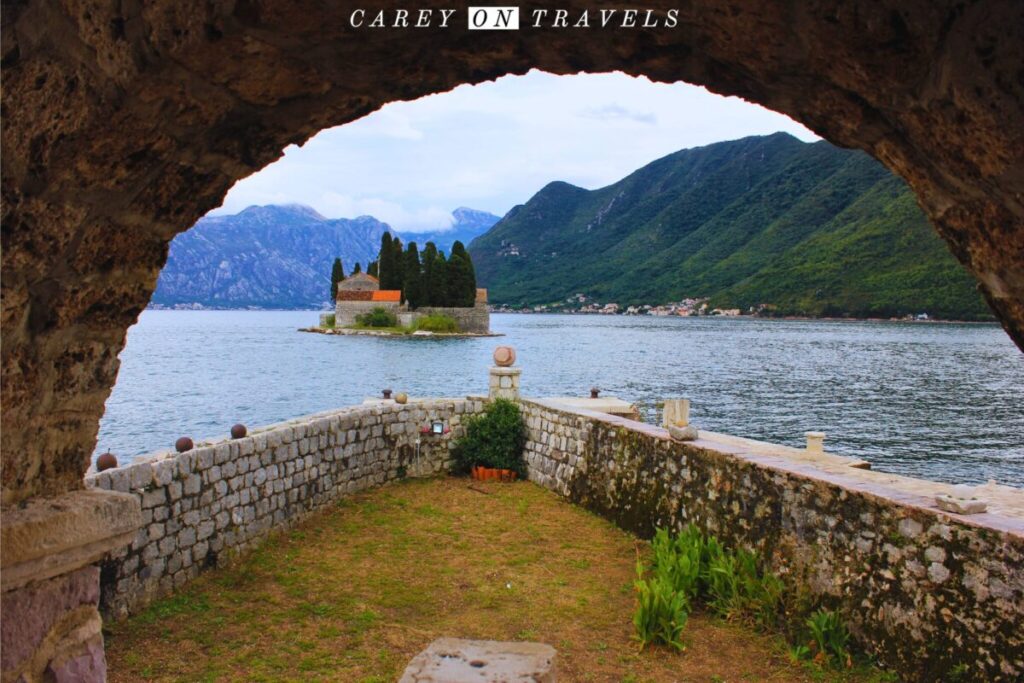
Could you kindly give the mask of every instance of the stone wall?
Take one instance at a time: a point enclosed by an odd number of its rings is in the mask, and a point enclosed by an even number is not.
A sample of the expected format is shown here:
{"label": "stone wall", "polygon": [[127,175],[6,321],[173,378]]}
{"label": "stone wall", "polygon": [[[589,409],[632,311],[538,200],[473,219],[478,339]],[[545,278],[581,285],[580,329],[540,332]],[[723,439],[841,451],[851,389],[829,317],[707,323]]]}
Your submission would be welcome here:
{"label": "stone wall", "polygon": [[457,323],[461,332],[480,334],[486,334],[490,332],[489,321],[489,312],[485,303],[479,302],[472,307],[420,307],[415,310],[414,316],[438,314],[453,318]]}
{"label": "stone wall", "polygon": [[862,647],[908,680],[937,681],[961,664],[968,668],[961,680],[1021,680],[1024,672],[1024,526],[1019,520],[990,513],[968,516],[951,515],[932,508],[930,499],[884,484],[901,478],[867,472],[834,473],[800,462],[706,440],[675,442],[660,428],[590,411],[571,411],[548,401],[523,401],[529,432],[526,455],[531,479],[635,533],[649,537],[657,525],[675,528],[692,521],[730,546],[756,549],[787,582],[816,605],[839,610]]}
{"label": "stone wall", "polygon": [[[138,610],[155,597],[168,594],[209,567],[216,566],[270,533],[345,495],[401,477],[433,475],[448,469],[450,440],[462,433],[462,416],[483,410],[480,399],[437,399],[401,405],[381,402],[310,416],[266,428],[239,439],[200,445],[186,453],[165,455],[87,477],[88,487],[133,493],[141,501],[143,524],[130,546],[115,552],[101,564],[101,610],[109,617],[121,617]],[[438,419],[448,422],[452,431],[445,436],[420,435],[420,428]]]}
{"label": "stone wall", "polygon": [[383,308],[393,313],[397,316],[404,309],[403,305],[392,302],[364,301],[349,301],[337,300],[335,310],[335,327],[348,327],[356,324],[356,316],[368,313],[377,308]]}

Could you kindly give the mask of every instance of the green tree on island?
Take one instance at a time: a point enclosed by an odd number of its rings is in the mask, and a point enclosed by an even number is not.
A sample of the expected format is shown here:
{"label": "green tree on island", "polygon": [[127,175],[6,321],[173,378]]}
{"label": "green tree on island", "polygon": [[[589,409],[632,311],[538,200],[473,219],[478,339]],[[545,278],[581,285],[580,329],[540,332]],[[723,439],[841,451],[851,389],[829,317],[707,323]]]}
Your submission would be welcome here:
{"label": "green tree on island", "polygon": [[379,267],[379,263],[376,259],[368,264],[367,270],[367,274],[372,275],[370,276],[378,277]]}
{"label": "green tree on island", "polygon": [[[425,306],[434,307],[471,307],[475,304],[476,294],[475,270],[470,256],[463,243],[456,241],[453,246],[451,258],[447,260],[443,252],[438,251],[434,242],[427,242],[421,254],[415,242],[411,242],[404,251],[400,239],[387,233],[381,237],[381,247],[377,260],[371,263],[369,273],[378,276],[381,290],[401,290],[402,300],[414,309]],[[358,262],[353,274],[360,272]]]}
{"label": "green tree on island", "polygon": [[403,257],[403,276],[404,280],[403,299],[410,307],[414,309],[422,304],[422,281],[419,252],[416,242],[409,242]]}
{"label": "green tree on island", "polygon": [[431,278],[426,296],[428,306],[444,307],[450,305],[448,301],[448,289],[447,285],[448,275],[448,264],[444,252],[435,249],[432,260],[431,267]]}
{"label": "green tree on island", "polygon": [[433,305],[432,300],[432,293],[436,288],[435,280],[436,276],[434,267],[437,254],[437,249],[433,242],[427,242],[421,255],[421,270],[422,276],[420,294],[420,306],[428,306]]}
{"label": "green tree on island", "polygon": [[340,258],[335,258],[332,267],[331,278],[330,301],[335,301],[337,297],[337,288],[339,283],[345,279],[344,271],[342,262]]}
{"label": "green tree on island", "polygon": [[385,290],[396,289],[392,286],[395,267],[392,245],[392,237],[389,232],[385,232],[382,236],[380,249],[377,260],[378,266],[378,277],[380,281],[380,289]]}
{"label": "green tree on island", "polygon": [[476,282],[475,273],[470,256],[461,241],[457,241],[453,244],[452,252],[447,264],[447,305],[457,307],[471,307],[475,304],[476,292]]}
{"label": "green tree on island", "polygon": [[362,272],[360,263],[358,262],[357,262],[352,272],[352,276],[358,274]]}
{"label": "green tree on island", "polygon": [[405,283],[404,280],[404,255],[402,242],[398,237],[394,237],[391,246],[391,254],[392,272],[388,282],[392,285],[386,289],[400,290],[404,290]]}

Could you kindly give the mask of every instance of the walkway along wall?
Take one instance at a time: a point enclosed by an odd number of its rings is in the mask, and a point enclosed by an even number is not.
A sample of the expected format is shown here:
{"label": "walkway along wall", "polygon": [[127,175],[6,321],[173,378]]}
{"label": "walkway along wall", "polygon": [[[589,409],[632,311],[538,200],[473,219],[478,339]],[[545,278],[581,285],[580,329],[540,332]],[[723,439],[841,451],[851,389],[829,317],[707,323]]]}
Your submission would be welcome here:
{"label": "walkway along wall", "polygon": [[[118,618],[136,612],[154,598],[171,593],[207,568],[214,567],[275,531],[348,494],[406,476],[431,476],[448,470],[451,439],[461,434],[463,416],[483,410],[482,399],[434,399],[402,405],[390,404],[363,405],[310,416],[268,427],[241,439],[225,441],[99,473],[86,478],[87,487],[132,493],[141,500],[143,524],[131,544],[107,557],[100,565],[100,608],[106,618]],[[420,428],[440,419],[451,428],[449,435],[420,435]]]}
{"label": "walkway along wall", "polygon": [[961,664],[968,668],[962,680],[1022,680],[1024,671],[1024,522],[996,514],[963,516],[937,512],[928,498],[877,483],[901,478],[855,470],[846,475],[826,472],[814,466],[708,441],[674,442],[663,429],[591,411],[571,411],[551,402],[523,400],[529,435],[526,452],[530,479],[646,538],[659,526],[678,528],[692,521],[730,546],[756,549],[788,583],[822,606],[840,610],[858,641],[886,666],[910,680],[939,681]]}

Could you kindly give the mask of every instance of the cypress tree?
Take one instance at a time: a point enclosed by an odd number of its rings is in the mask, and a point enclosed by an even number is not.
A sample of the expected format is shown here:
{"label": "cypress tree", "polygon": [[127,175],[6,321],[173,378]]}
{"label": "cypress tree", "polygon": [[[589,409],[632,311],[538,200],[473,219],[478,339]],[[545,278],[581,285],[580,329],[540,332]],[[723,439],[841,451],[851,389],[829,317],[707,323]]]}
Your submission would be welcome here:
{"label": "cypress tree", "polygon": [[380,290],[394,289],[392,283],[394,267],[392,244],[392,237],[389,232],[385,232],[382,236],[380,250],[378,257],[378,276],[380,279]]}
{"label": "cypress tree", "polygon": [[471,307],[475,304],[476,292],[476,284],[475,273],[470,256],[461,242],[457,240],[453,245],[451,257],[448,262],[448,288],[450,305],[460,307]]}
{"label": "cypress tree", "polygon": [[377,277],[379,270],[379,263],[376,259],[368,264],[367,270],[367,274]]}
{"label": "cypress tree", "polygon": [[404,290],[404,268],[405,264],[404,259],[403,246],[401,241],[398,237],[394,237],[391,246],[391,256],[390,261],[392,265],[392,276],[390,279],[390,286],[386,289],[400,290]]}
{"label": "cypress tree", "polygon": [[419,254],[416,242],[409,242],[403,257],[403,300],[407,302],[410,307],[414,309],[422,304],[422,280]]}
{"label": "cypress tree", "polygon": [[428,294],[431,306],[445,307],[450,305],[448,297],[448,288],[449,270],[447,261],[443,251],[437,251],[433,261],[433,276],[431,284],[431,288]]}
{"label": "cypress tree", "polygon": [[339,283],[345,279],[344,271],[342,262],[340,258],[335,258],[332,266],[331,279],[331,290],[330,301],[333,302],[337,299],[337,288]]}
{"label": "cypress tree", "polygon": [[434,306],[433,297],[436,287],[435,281],[437,276],[435,268],[435,264],[437,253],[436,247],[433,242],[427,242],[424,248],[421,259],[422,265],[422,277],[420,290],[421,306]]}
{"label": "cypress tree", "polygon": [[352,272],[352,275],[355,275],[361,273],[361,266],[359,262],[357,262]]}

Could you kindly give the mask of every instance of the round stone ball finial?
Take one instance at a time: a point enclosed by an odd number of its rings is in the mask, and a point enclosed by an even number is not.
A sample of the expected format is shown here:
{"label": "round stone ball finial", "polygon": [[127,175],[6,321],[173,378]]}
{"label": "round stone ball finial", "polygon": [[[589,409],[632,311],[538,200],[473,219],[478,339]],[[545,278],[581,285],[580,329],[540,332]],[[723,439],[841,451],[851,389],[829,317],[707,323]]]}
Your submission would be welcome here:
{"label": "round stone ball finial", "polygon": [[96,461],[96,468],[98,472],[101,472],[110,469],[116,468],[118,465],[117,459],[115,455],[109,452],[105,452],[98,457]]}
{"label": "round stone ball finial", "polygon": [[516,358],[516,353],[514,348],[510,346],[498,346],[493,353],[493,358],[496,365],[500,367],[509,367],[515,364]]}
{"label": "round stone ball finial", "polygon": [[232,438],[237,439],[244,438],[247,434],[247,427],[240,423],[239,423],[232,426],[230,432]]}
{"label": "round stone ball finial", "polygon": [[178,453],[185,452],[191,450],[194,446],[193,442],[191,438],[186,436],[178,438],[175,444],[175,448]]}
{"label": "round stone ball finial", "polygon": [[395,397],[395,402],[398,404],[406,404],[408,401],[408,395],[404,392],[399,392]]}

